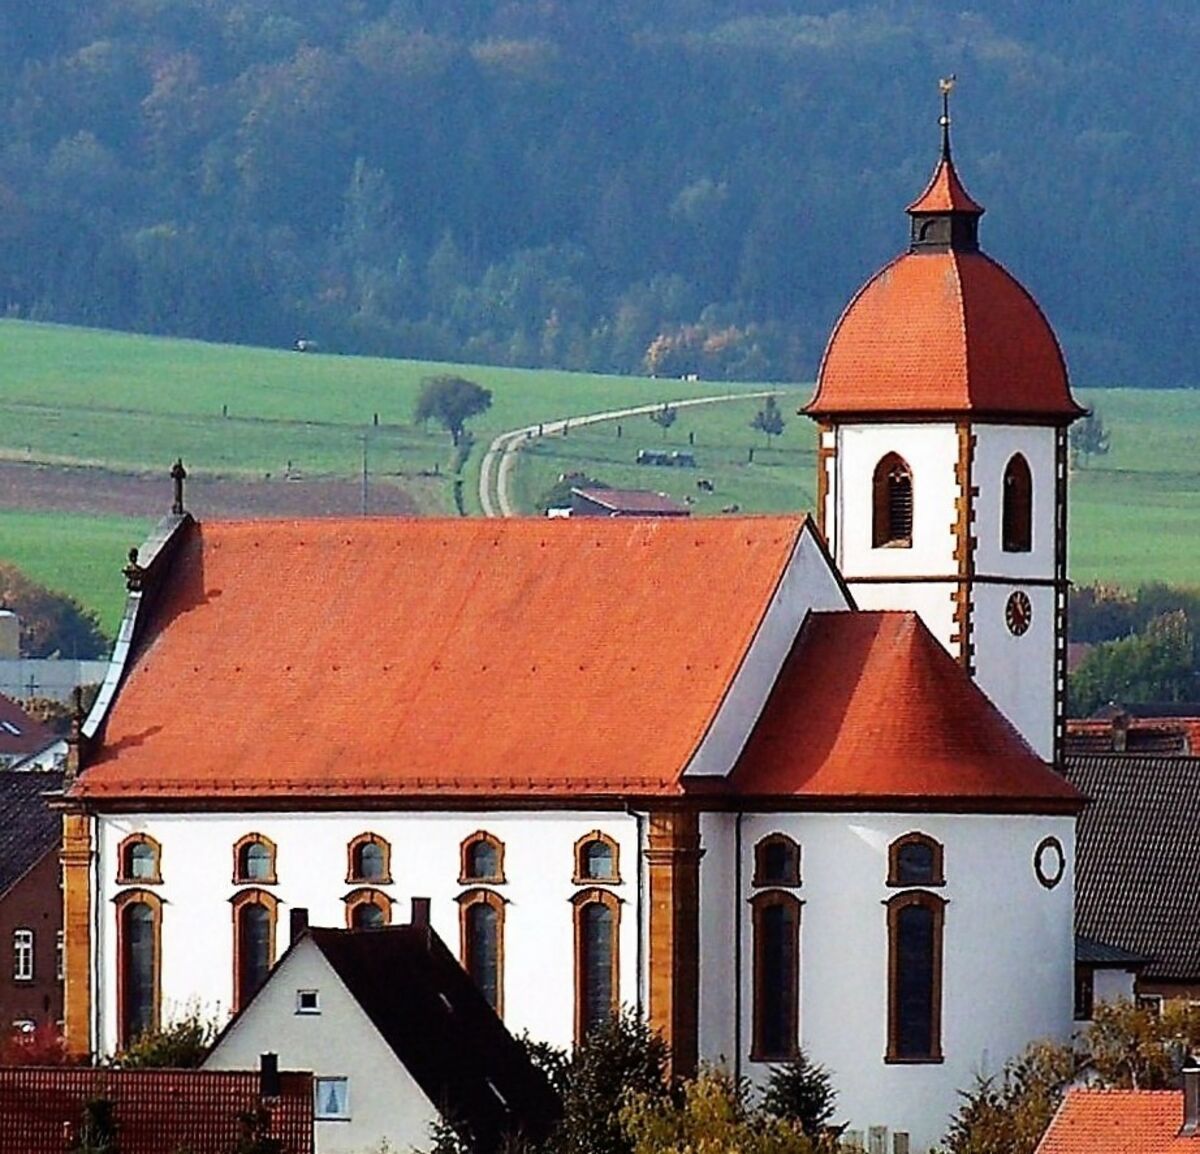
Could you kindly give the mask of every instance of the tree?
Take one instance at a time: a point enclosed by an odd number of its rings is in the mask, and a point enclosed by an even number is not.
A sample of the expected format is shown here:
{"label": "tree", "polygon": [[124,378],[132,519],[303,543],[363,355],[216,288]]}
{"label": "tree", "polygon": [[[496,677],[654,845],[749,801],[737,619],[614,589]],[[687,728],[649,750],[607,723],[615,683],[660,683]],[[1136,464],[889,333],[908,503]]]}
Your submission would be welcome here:
{"label": "tree", "polygon": [[82,1113],[82,1124],[75,1142],[69,1149],[71,1154],[119,1154],[113,1101],[103,1097],[95,1097],[85,1102]]}
{"label": "tree", "polygon": [[463,435],[466,420],[487,410],[491,406],[492,393],[474,382],[454,375],[437,375],[423,378],[413,420],[423,424],[433,418],[450,433],[453,445],[457,448]]}
{"label": "tree", "polygon": [[677,410],[667,402],[664,402],[661,407],[649,413],[650,420],[658,425],[662,430],[664,440],[666,439],[667,431],[675,422],[677,418]]}
{"label": "tree", "polygon": [[121,1068],[195,1068],[200,1066],[210,1050],[218,1032],[216,1018],[204,1018],[198,1005],[192,1005],[183,1016],[156,1031],[149,1031],[136,1038],[127,1049],[116,1056],[113,1064]]}
{"label": "tree", "polygon": [[1072,675],[1069,687],[1072,714],[1085,717],[1110,700],[1127,703],[1188,700],[1193,696],[1196,679],[1193,635],[1186,610],[1178,609],[1151,619],[1140,633],[1095,645]]}
{"label": "tree", "polygon": [[1158,1013],[1126,1001],[1098,1003],[1086,1037],[1092,1067],[1104,1085],[1110,1088],[1152,1090],[1178,1088],[1181,1060],[1184,1055],[1200,1048],[1200,1007],[1180,1000],[1171,1000]]}
{"label": "tree", "polygon": [[826,1133],[834,1113],[836,1096],[829,1073],[823,1066],[811,1062],[802,1051],[790,1063],[772,1068],[763,1101],[763,1108],[768,1114],[797,1123],[809,1138],[817,1139]]}
{"label": "tree", "polygon": [[1093,409],[1088,411],[1086,415],[1072,426],[1069,436],[1070,447],[1076,459],[1107,455],[1109,448],[1109,435],[1098,412]]}
{"label": "tree", "polygon": [[0,607],[9,609],[18,614],[21,623],[20,644],[22,654],[31,657],[44,657],[56,654],[81,659],[101,657],[106,654],[109,643],[100,626],[96,615],[65,594],[56,593],[34,581],[14,565],[0,561]]}
{"label": "tree", "polygon": [[680,1097],[630,1094],[620,1112],[620,1122],[633,1154],[812,1154],[817,1149],[798,1123],[751,1106],[748,1081],[710,1067],[682,1084]]}
{"label": "tree", "polygon": [[758,411],[750,426],[754,430],[764,432],[768,446],[772,437],[781,435],[785,426],[785,421],[774,396],[767,396],[763,408]]}

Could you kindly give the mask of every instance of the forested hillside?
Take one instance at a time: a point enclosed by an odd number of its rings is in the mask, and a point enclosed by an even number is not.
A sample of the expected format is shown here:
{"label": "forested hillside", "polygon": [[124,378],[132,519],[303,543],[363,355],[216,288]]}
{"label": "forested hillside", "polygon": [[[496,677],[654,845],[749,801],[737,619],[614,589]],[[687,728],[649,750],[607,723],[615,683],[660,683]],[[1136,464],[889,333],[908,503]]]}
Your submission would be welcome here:
{"label": "forested hillside", "polygon": [[57,0],[5,4],[0,17],[0,306],[11,315],[251,343],[289,344],[302,335],[326,349],[526,365],[758,378],[811,378],[830,324],[859,281],[905,243],[904,205],[920,190],[936,158],[937,77],[956,70],[955,151],[969,189],[988,206],[983,243],[1037,294],[1060,333],[1079,383],[1196,384],[1195,319],[1188,291],[1200,253],[1199,9],[1192,0],[1076,5],[974,0],[974,5],[769,0]]}

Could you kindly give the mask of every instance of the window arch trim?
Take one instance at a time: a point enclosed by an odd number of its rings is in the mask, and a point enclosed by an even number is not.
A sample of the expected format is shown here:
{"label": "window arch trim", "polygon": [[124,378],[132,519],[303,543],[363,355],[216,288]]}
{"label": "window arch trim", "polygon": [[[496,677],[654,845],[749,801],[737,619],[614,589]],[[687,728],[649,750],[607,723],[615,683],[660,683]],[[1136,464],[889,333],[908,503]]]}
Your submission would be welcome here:
{"label": "window arch trim", "polygon": [[1012,454],[1005,466],[1002,483],[1002,506],[1001,543],[1002,551],[1008,553],[1026,553],[1032,551],[1033,509],[1033,491],[1032,474],[1027,460],[1021,452]]}
{"label": "window arch trim", "polygon": [[[888,855],[888,876],[887,883],[888,887],[939,886],[945,885],[944,860],[944,845],[932,837],[918,831],[911,831],[894,840],[889,846]],[[926,846],[932,851],[932,872],[930,878],[911,881],[902,880],[900,856],[904,847],[915,844]]]}
{"label": "window arch trim", "polygon": [[895,451],[883,455],[875,467],[872,480],[872,544],[874,548],[911,548],[913,541],[914,491],[912,470],[907,461]]}
{"label": "window arch trim", "polygon": [[[620,862],[620,847],[614,838],[597,829],[577,839],[574,846],[574,875],[572,879],[573,884],[590,886],[597,885],[621,885]],[[584,854],[587,847],[596,842],[602,843],[610,849],[612,857],[612,872],[610,877],[595,877],[587,870]]]}
{"label": "window arch trim", "polygon": [[[233,844],[233,884],[258,886],[277,884],[277,849],[275,843],[269,838],[257,831],[245,835]],[[256,843],[267,848],[269,858],[267,877],[258,878],[252,877],[243,869],[243,853]]]}
{"label": "window arch trim", "polygon": [[[161,844],[148,833],[140,832],[128,835],[118,846],[117,857],[118,876],[116,880],[118,885],[133,885],[137,886],[162,884],[161,869]],[[153,874],[148,877],[137,877],[130,867],[132,850],[139,846],[148,846],[153,852]]]}
{"label": "window arch trim", "polygon": [[135,1039],[128,1030],[128,976],[126,962],[127,942],[126,911],[130,906],[140,903],[148,906],[152,915],[153,941],[153,962],[151,978],[152,994],[149,1030],[156,1031],[160,1027],[161,1003],[162,917],[163,901],[158,893],[148,889],[136,888],[121,892],[112,899],[116,916],[117,996],[117,1048],[124,1051]]}
{"label": "window arch trim", "polygon": [[612,994],[610,1013],[616,1015],[620,1006],[620,947],[621,899],[610,890],[593,886],[575,893],[570,900],[574,908],[574,1031],[576,1045],[581,1044],[587,1032],[585,986],[586,959],[584,955],[584,913],[589,904],[598,903],[606,907],[611,913],[610,987]]}
{"label": "window arch trim", "polygon": [[239,891],[229,899],[232,913],[233,951],[233,989],[232,1010],[235,1014],[243,1008],[241,979],[244,947],[242,940],[240,915],[245,906],[256,905],[265,908],[268,914],[268,938],[267,953],[270,967],[274,966],[277,959],[276,950],[279,899],[273,893],[257,888],[250,888]]}
{"label": "window arch trim", "polygon": [[[752,1061],[780,1061],[795,1058],[799,1051],[800,958],[800,932],[803,902],[793,894],[781,889],[762,890],[751,899],[753,942],[752,1049],[750,1057]],[[767,1046],[764,1039],[767,1004],[764,916],[767,909],[776,907],[790,910],[793,916],[789,949],[789,973],[785,976],[787,1005],[784,1032],[788,1044],[780,1050]]]}
{"label": "window arch trim", "polygon": [[[505,846],[502,840],[485,830],[478,830],[463,840],[460,847],[460,870],[458,885],[497,885],[506,883],[505,867],[504,862]],[[479,844],[489,844],[496,852],[497,869],[492,875],[486,876],[471,869],[470,861],[472,849]]]}
{"label": "window arch trim", "polygon": [[[887,1064],[938,1064],[944,1061],[941,1039],[943,980],[944,927],[946,899],[927,890],[911,890],[898,894],[883,903],[887,909],[888,949],[888,1001],[887,1047],[884,1059]],[[900,977],[899,934],[901,914],[913,907],[928,909],[932,917],[930,993],[930,1051],[923,1055],[900,1054]]]}
{"label": "window arch trim", "polygon": [[[801,883],[801,845],[788,835],[781,832],[773,832],[760,839],[754,846],[754,868],[752,885],[756,887],[799,887]],[[776,846],[783,846],[788,855],[784,870],[778,876],[772,876],[767,863],[768,850]]]}
{"label": "window arch trim", "polygon": [[[391,872],[391,847],[389,842],[380,835],[370,831],[359,834],[347,844],[347,874],[345,879],[348,884],[363,883],[370,885],[386,885],[394,883]],[[368,845],[373,845],[379,848],[382,856],[381,876],[377,878],[367,877],[362,868],[361,861],[361,850]]]}
{"label": "window arch trim", "polygon": [[354,889],[344,896],[345,918],[347,928],[354,928],[354,916],[357,908],[366,905],[374,906],[382,912],[384,925],[390,925],[392,921],[392,900],[389,895],[379,890],[365,886]]}
{"label": "window arch trim", "polygon": [[460,961],[464,969],[470,974],[470,910],[477,905],[486,905],[496,912],[496,971],[496,1003],[493,1008],[498,1016],[503,1017],[504,997],[505,951],[505,899],[494,891],[482,888],[476,888],[464,892],[455,899],[459,905],[460,939]]}

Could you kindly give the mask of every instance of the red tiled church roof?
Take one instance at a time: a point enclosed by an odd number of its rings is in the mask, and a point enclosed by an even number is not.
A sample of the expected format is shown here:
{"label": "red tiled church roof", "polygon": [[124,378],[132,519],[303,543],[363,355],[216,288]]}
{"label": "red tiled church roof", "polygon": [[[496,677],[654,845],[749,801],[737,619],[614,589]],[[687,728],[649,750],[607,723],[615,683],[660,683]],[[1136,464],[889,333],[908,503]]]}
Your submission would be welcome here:
{"label": "red tiled church roof", "polygon": [[1200,1135],[1180,1136],[1179,1132],[1183,1121],[1183,1093],[1178,1091],[1096,1090],[1074,1089],[1068,1093],[1037,1149],[1037,1154],[1200,1154]]}
{"label": "red tiled church roof", "polygon": [[1004,268],[977,250],[906,253],[889,264],[863,287],[842,315],[827,346],[819,373],[816,393],[805,411],[809,414],[971,413],[1072,419],[1082,411],[1071,397],[1064,361],[1054,333],[1033,298]]}
{"label": "red tiled church roof", "polygon": [[960,180],[952,160],[943,154],[924,192],[906,208],[909,214],[956,212],[979,216],[985,212],[984,208],[971,197]]}
{"label": "red tiled church roof", "polygon": [[1040,760],[1015,730],[913,613],[889,612],[811,613],[732,776],[731,785],[740,794],[801,798],[808,801],[894,798],[930,806],[943,802],[1077,809],[1082,801],[1079,792]]}
{"label": "red tiled church roof", "polygon": [[89,766],[74,788],[79,796],[560,795],[680,792],[679,778],[737,672],[807,521],[800,517],[736,519],[380,520],[207,524],[190,527]]}

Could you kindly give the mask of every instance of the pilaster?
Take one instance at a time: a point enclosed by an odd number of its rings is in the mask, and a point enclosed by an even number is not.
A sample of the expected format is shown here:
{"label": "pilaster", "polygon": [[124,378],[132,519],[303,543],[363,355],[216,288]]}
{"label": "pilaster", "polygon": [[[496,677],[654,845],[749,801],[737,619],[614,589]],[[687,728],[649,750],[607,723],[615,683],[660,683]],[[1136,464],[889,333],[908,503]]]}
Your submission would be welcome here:
{"label": "pilaster", "polygon": [[75,1057],[85,1057],[92,1052],[91,1026],[92,993],[91,984],[91,910],[90,877],[94,853],[92,841],[92,818],[82,810],[68,809],[63,812],[63,839],[60,857],[62,865],[64,950],[64,1039],[68,1053]]}

